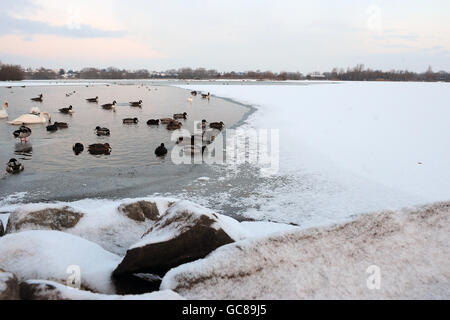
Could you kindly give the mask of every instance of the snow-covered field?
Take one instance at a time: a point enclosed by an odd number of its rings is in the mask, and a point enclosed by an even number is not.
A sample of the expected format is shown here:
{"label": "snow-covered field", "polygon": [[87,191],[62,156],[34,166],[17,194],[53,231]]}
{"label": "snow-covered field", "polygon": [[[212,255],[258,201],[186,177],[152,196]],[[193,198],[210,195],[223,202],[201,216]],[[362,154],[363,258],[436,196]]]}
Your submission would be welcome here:
{"label": "snow-covered field", "polygon": [[257,186],[258,196],[249,199],[245,204],[253,204],[253,208],[248,209],[245,215],[254,218],[293,223],[306,227],[338,222],[360,213],[374,212],[386,209],[396,209],[450,199],[450,85],[446,83],[345,82],[304,85],[260,85],[256,86],[240,85],[201,85],[181,86],[186,89],[198,90],[254,106],[257,110],[242,128],[280,129],[280,172],[277,177],[288,177],[290,182],[274,189],[272,184]]}

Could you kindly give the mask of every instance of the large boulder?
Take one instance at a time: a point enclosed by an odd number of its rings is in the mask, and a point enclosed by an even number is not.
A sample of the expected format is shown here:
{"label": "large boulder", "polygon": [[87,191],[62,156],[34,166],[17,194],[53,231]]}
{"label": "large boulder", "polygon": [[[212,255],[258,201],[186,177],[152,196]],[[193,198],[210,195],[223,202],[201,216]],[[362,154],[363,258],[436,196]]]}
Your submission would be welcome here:
{"label": "large boulder", "polygon": [[124,204],[119,207],[119,211],[125,214],[129,218],[139,222],[143,222],[147,219],[154,221],[158,220],[160,218],[160,214],[156,203],[149,201],[141,201],[129,204]]}
{"label": "large boulder", "polygon": [[148,273],[162,276],[169,270],[182,264],[203,258],[217,248],[241,239],[245,238],[245,232],[237,221],[228,217],[216,214],[209,210],[198,206],[186,201],[180,201],[167,210],[166,214],[157,221],[148,231],[139,242],[129,249],[124,259],[114,272],[114,276],[121,276],[139,273]]}
{"label": "large boulder", "polygon": [[0,238],[0,268],[14,273],[20,281],[35,279],[51,280],[65,284],[71,279],[80,279],[80,285],[82,289],[99,293],[112,294],[116,293],[115,287],[111,277],[112,273],[121,260],[120,257],[103,249],[98,245],[86,240],[66,233],[55,231],[27,231],[10,234]]}
{"label": "large boulder", "polygon": [[38,280],[31,280],[20,283],[20,295],[23,300],[182,300],[183,298],[175,292],[169,290],[143,294],[141,295],[109,295],[97,294],[68,287],[55,282]]}
{"label": "large boulder", "polygon": [[14,274],[9,272],[5,272],[4,270],[0,269],[0,300],[20,300],[20,298],[19,283],[17,278]]}
{"label": "large boulder", "polygon": [[6,233],[11,233],[20,231],[41,229],[63,231],[75,227],[83,216],[83,213],[76,212],[68,207],[64,207],[62,208],[47,208],[42,210],[36,211],[17,210],[10,215],[8,222]]}

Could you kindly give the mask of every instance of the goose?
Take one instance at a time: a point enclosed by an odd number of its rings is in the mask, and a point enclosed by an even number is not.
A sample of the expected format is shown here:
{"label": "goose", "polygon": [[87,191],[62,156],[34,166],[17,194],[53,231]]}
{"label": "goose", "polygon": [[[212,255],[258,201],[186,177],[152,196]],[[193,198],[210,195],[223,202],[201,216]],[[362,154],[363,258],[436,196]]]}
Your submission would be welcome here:
{"label": "goose", "polygon": [[17,174],[23,171],[24,171],[24,166],[19,162],[15,159],[13,158],[12,160],[11,158],[7,164],[6,170],[8,174]]}
{"label": "goose", "polygon": [[202,94],[202,98],[205,99],[209,99],[211,95],[210,95],[209,91],[208,94]]}
{"label": "goose", "polygon": [[211,123],[210,126],[210,128],[221,130],[223,130],[223,129],[225,125],[223,122],[214,122],[216,123]]}
{"label": "goose", "polygon": [[0,109],[0,119],[4,119],[9,117],[8,116],[7,110],[8,106],[9,106],[7,102],[5,102],[4,106],[3,106],[1,111]]}
{"label": "goose", "polygon": [[14,131],[13,134],[14,138],[19,139],[21,143],[23,139],[26,143],[27,142],[27,138],[32,135],[32,130],[29,128],[23,125],[19,128],[19,130]]}
{"label": "goose", "polygon": [[142,107],[142,105],[143,101],[141,100],[137,101],[139,102],[130,102],[129,104],[134,107]]}
{"label": "goose", "polygon": [[104,143],[106,144],[94,144],[89,146],[88,150],[90,154],[95,155],[108,155],[110,154],[112,149],[108,143]]}
{"label": "goose", "polygon": [[65,108],[59,109],[60,112],[64,114],[72,114],[73,112],[73,108],[71,104],[69,107],[70,108]]}
{"label": "goose", "polygon": [[158,157],[163,157],[167,155],[168,151],[165,147],[164,143],[162,143],[155,151],[155,155]]}
{"label": "goose", "polygon": [[55,122],[54,125],[59,129],[65,129],[69,127],[67,123],[61,122]]}
{"label": "goose", "polygon": [[102,105],[102,108],[106,110],[111,110],[115,111],[115,109],[116,111],[115,106],[117,103],[116,101],[112,101],[114,102],[110,104],[106,104]]}
{"label": "goose", "polygon": [[98,126],[95,128],[95,132],[97,136],[110,136],[110,130],[107,128],[102,128]]}
{"label": "goose", "polygon": [[55,124],[51,125],[53,124],[48,125],[46,128],[47,131],[50,132],[54,132],[58,130],[58,126],[56,124],[55,122]]}
{"label": "goose", "polygon": [[158,118],[158,120],[152,119],[147,121],[147,125],[159,125],[160,121]]}
{"label": "goose", "polygon": [[139,122],[138,118],[125,118],[127,119],[123,119],[123,124],[137,124]]}
{"label": "goose", "polygon": [[39,97],[30,99],[33,101],[40,102],[44,101],[43,100],[43,95],[41,94],[40,93]]}
{"label": "goose", "polygon": [[177,120],[178,119],[187,119],[187,115],[189,115],[185,112],[182,114],[174,114],[173,119]]}
{"label": "goose", "polygon": [[98,96],[95,98],[89,98],[85,100],[91,103],[98,103]]}
{"label": "goose", "polygon": [[176,120],[174,120],[170,122],[167,126],[167,130],[168,130],[172,131],[177,130],[182,128],[182,124],[178,121]]}
{"label": "goose", "polygon": [[159,120],[161,121],[160,122],[163,124],[168,124],[174,120],[171,118],[163,118]]}
{"label": "goose", "polygon": [[[41,112],[39,115],[31,114],[29,114],[23,115],[16,119],[10,122],[7,123],[10,124],[15,125],[34,124],[43,124],[47,123],[47,120],[50,124],[51,120],[51,115],[45,112]],[[44,117],[47,116],[48,120]]]}
{"label": "goose", "polygon": [[77,155],[81,154],[84,150],[84,148],[83,144],[79,143],[75,143],[73,147],[73,152],[74,150],[75,155]]}

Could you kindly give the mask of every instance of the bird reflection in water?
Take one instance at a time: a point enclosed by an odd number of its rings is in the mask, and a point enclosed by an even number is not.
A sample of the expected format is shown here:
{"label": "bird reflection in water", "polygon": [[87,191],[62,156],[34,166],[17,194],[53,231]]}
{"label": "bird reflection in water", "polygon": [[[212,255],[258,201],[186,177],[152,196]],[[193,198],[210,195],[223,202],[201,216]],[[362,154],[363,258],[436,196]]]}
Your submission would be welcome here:
{"label": "bird reflection in water", "polygon": [[33,149],[32,144],[28,142],[26,143],[16,143],[15,146],[15,152],[14,150],[15,155],[22,156],[21,160],[31,160]]}

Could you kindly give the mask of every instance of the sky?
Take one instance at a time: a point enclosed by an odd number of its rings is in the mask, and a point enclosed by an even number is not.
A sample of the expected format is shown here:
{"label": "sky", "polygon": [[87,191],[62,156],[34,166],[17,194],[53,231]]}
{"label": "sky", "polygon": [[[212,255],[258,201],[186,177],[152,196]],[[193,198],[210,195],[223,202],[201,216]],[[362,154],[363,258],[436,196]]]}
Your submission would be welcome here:
{"label": "sky", "polygon": [[107,67],[112,66],[134,70],[143,68],[151,70],[177,69],[183,67],[202,67],[226,71],[268,70],[277,71],[299,71],[305,73],[317,71],[328,71],[335,67],[344,68],[364,63],[367,67],[386,70],[397,69],[416,71],[425,71],[430,64],[435,71],[443,70],[450,71],[450,0],[317,0],[313,1],[291,0],[130,0],[126,1],[116,0],[0,0],[0,61],[34,67],[77,69],[84,67]]}

